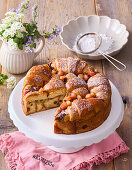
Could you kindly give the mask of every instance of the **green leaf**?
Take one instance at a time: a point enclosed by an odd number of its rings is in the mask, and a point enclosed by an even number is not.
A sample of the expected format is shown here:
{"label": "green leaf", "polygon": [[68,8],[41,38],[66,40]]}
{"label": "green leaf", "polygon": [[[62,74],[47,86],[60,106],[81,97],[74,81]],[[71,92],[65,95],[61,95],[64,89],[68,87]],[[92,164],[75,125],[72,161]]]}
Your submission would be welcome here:
{"label": "green leaf", "polygon": [[16,43],[19,44],[20,42],[20,38],[16,37],[12,40]]}
{"label": "green leaf", "polygon": [[50,36],[50,34],[44,34],[45,39],[46,38],[49,38]]}
{"label": "green leaf", "polygon": [[24,37],[22,41],[24,45],[25,43],[26,45],[26,43],[28,39],[27,37]]}
{"label": "green leaf", "polygon": [[8,35],[7,38],[8,39],[12,38],[11,35]]}
{"label": "green leaf", "polygon": [[4,84],[4,80],[0,80],[0,84]]}
{"label": "green leaf", "polygon": [[11,26],[9,26],[5,29],[7,29],[11,28]]}
{"label": "green leaf", "polygon": [[35,29],[37,29],[37,28],[36,24],[34,24],[31,26]]}
{"label": "green leaf", "polygon": [[26,36],[28,34],[26,32],[22,31],[21,33]]}
{"label": "green leaf", "polygon": [[8,79],[8,77],[9,76],[5,75],[3,77],[4,80]]}
{"label": "green leaf", "polygon": [[36,48],[36,43],[35,44],[34,42],[33,47]]}
{"label": "green leaf", "polygon": [[26,31],[30,34],[32,34],[35,28],[33,25],[28,24],[26,27]]}
{"label": "green leaf", "polygon": [[4,74],[2,74],[0,75],[3,79],[4,75]]}
{"label": "green leaf", "polygon": [[4,81],[9,77],[7,75],[1,74],[0,75],[0,84],[4,84]]}
{"label": "green leaf", "polygon": [[22,44],[18,44],[18,48],[21,50],[23,50],[23,45]]}
{"label": "green leaf", "polygon": [[26,29],[26,30],[30,35],[31,33],[30,28],[30,24],[29,24],[25,27]]}
{"label": "green leaf", "polygon": [[39,38],[43,36],[36,30],[34,33],[34,35],[37,37],[35,38]]}
{"label": "green leaf", "polygon": [[27,25],[27,23],[23,23],[23,26],[26,27]]}
{"label": "green leaf", "polygon": [[3,34],[5,30],[2,30],[0,33],[0,35],[4,35]]}

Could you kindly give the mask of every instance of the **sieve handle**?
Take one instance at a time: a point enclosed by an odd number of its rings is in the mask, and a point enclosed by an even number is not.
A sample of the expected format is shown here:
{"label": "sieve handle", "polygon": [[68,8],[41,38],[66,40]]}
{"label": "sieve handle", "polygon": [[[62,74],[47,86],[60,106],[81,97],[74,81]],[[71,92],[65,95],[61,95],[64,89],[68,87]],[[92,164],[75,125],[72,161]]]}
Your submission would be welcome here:
{"label": "sieve handle", "polygon": [[[98,50],[99,53],[103,56],[104,56],[104,58],[108,60],[114,67],[120,71],[122,71],[126,69],[126,65],[121,62],[118,60],[114,58],[109,55],[102,52],[103,51]],[[112,60],[116,61],[119,65],[120,64],[122,68],[120,68],[111,61]]]}

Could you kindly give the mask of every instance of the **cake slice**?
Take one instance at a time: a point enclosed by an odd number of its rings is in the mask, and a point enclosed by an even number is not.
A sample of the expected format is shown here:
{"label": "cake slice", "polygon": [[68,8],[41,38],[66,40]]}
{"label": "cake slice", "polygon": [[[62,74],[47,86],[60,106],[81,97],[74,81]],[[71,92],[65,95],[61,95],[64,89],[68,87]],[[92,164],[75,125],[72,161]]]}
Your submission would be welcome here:
{"label": "cake slice", "polygon": [[[42,73],[40,71],[40,75],[34,75],[33,68],[27,75],[27,77],[24,82],[23,94],[22,99],[22,107],[25,114],[28,115],[37,112],[45,110],[59,106],[62,102],[64,97],[66,94],[66,89],[63,81],[59,79],[59,76],[57,75],[53,75],[50,80],[48,76],[52,76],[51,75],[46,73],[46,75],[45,76],[41,76]],[[36,66],[35,69],[36,71]],[[43,67],[42,69],[44,70]],[[33,71],[33,75],[32,73]],[[29,77],[30,75],[30,79]],[[45,83],[46,81],[46,85]]]}

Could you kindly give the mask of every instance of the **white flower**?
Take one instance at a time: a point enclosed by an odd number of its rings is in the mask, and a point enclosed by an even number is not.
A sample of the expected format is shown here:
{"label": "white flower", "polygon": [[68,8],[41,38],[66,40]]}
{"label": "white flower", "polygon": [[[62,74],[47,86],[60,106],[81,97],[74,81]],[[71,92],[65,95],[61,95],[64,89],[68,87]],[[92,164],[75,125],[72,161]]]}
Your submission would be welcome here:
{"label": "white flower", "polygon": [[2,18],[2,23],[7,25],[10,26],[15,20],[15,18],[10,16],[7,17],[3,19]]}
{"label": "white flower", "polygon": [[0,24],[0,32],[6,29],[8,25],[6,24]]}
{"label": "white flower", "polygon": [[24,18],[24,14],[22,13],[10,12],[10,11],[5,14],[6,16],[6,18],[2,20],[6,20],[5,19],[7,20],[7,17],[9,19],[10,17],[10,20],[15,20],[13,21],[18,20],[22,20]]}
{"label": "white flower", "polygon": [[28,52],[30,52],[30,46],[25,46],[25,50]]}
{"label": "white flower", "polygon": [[17,44],[12,40],[14,39],[9,39],[8,42],[8,46],[10,50],[17,50],[18,49]]}
{"label": "white flower", "polygon": [[8,29],[6,30],[5,30],[3,34],[3,38],[7,38],[10,33]]}
{"label": "white flower", "polygon": [[15,87],[17,83],[16,82],[16,78],[13,76],[11,77],[6,80],[7,82],[7,88],[14,88]]}
{"label": "white flower", "polygon": [[24,14],[23,13],[19,13],[18,15],[17,13],[17,18],[21,20],[24,18]]}
{"label": "white flower", "polygon": [[5,16],[10,16],[14,17],[18,14],[14,11],[9,11],[5,13]]}
{"label": "white flower", "polygon": [[16,33],[16,31],[11,29],[11,28],[7,29],[6,29],[3,34],[3,38],[5,39],[9,36],[14,37],[14,36]]}
{"label": "white flower", "polygon": [[4,38],[0,36],[0,40],[4,41]]}
{"label": "white flower", "polygon": [[18,30],[16,35],[17,35],[18,38],[22,38],[23,36],[23,35],[20,30]]}
{"label": "white flower", "polygon": [[20,30],[23,26],[21,22],[18,22],[16,21],[12,24],[11,29],[14,30]]}
{"label": "white flower", "polygon": [[0,26],[0,32],[4,30],[3,29],[1,25]]}
{"label": "white flower", "polygon": [[11,37],[14,37],[15,33],[16,35],[16,30],[10,30],[10,33]]}

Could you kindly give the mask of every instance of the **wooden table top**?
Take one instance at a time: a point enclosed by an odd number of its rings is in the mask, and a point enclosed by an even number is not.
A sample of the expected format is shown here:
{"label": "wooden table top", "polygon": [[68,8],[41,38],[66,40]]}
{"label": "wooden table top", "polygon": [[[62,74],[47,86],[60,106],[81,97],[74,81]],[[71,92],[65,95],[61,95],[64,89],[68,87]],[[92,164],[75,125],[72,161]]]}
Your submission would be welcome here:
{"label": "wooden table top", "polygon": [[[102,15],[106,15],[112,18],[120,19],[120,22],[126,25],[127,29],[130,33],[130,35],[128,43],[122,51],[115,57],[122,62],[126,64],[127,68],[124,72],[120,72],[114,68],[111,64],[104,60],[96,61],[87,61],[91,64],[101,72],[105,73],[109,79],[113,82],[118,89],[123,99],[125,108],[125,113],[124,118],[120,126],[117,130],[119,134],[129,147],[132,147],[132,118],[131,114],[132,106],[132,92],[131,88],[132,84],[132,38],[131,34],[132,30],[132,0],[40,0],[33,0],[29,3],[32,5],[35,3],[37,3],[39,7],[39,13],[38,17],[39,25],[40,30],[48,29],[56,24],[56,25],[61,26],[66,24],[69,20],[74,19],[79,16],[86,16],[92,14]],[[64,57],[73,56],[73,54],[69,51],[62,45],[59,37],[51,41],[46,41],[46,45],[40,55],[34,60],[34,65],[46,63],[53,60],[58,57]],[[11,90],[7,89],[5,85],[1,85],[0,88],[0,134],[17,130],[17,129],[13,124],[9,117],[8,109],[7,105]],[[99,170],[128,170],[132,169],[132,152],[131,150],[126,154],[124,154],[115,159],[108,164],[102,164],[99,166],[94,166],[94,170],[98,169]],[[4,13],[11,8],[16,8],[21,1],[22,0],[1,0],[0,11],[0,19],[4,18]],[[4,160],[4,155],[0,151],[0,170],[9,170]],[[19,75],[14,75],[18,82],[25,74]],[[3,68],[2,72],[10,76],[12,75],[8,73]]]}

